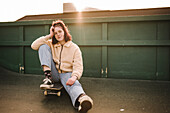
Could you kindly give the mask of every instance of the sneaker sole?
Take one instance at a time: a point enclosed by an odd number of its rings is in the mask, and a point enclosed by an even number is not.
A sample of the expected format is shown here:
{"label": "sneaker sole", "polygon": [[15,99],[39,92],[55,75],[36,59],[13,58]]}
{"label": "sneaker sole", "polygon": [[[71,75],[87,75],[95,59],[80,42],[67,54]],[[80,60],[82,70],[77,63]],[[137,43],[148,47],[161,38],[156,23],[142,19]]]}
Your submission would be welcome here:
{"label": "sneaker sole", "polygon": [[40,89],[45,89],[53,87],[53,85],[40,85]]}
{"label": "sneaker sole", "polygon": [[81,105],[81,110],[78,112],[82,113],[85,113],[92,108],[92,105],[90,101],[83,101]]}

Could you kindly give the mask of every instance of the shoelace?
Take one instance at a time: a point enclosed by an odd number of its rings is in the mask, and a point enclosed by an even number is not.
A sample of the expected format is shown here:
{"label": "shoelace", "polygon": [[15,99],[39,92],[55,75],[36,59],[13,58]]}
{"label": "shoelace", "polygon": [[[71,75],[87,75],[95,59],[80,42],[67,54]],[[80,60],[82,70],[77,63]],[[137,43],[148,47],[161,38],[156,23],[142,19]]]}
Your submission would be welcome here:
{"label": "shoelace", "polygon": [[43,80],[44,84],[47,84],[48,82],[52,83],[52,81],[50,79],[46,78]]}

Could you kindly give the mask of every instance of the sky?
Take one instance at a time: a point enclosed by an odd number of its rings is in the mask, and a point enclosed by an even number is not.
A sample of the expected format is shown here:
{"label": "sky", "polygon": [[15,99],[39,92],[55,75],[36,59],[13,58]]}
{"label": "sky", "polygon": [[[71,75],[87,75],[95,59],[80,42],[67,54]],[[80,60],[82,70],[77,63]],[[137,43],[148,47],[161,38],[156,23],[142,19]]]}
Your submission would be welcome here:
{"label": "sky", "polygon": [[132,9],[138,9],[149,8],[166,7],[170,7],[170,0],[25,0],[4,0],[0,2],[0,22],[9,22],[14,21],[27,15],[49,14],[63,13],[63,3],[73,3],[76,7],[78,11],[80,11],[84,8],[87,7],[91,7],[100,9],[105,10],[113,10]]}

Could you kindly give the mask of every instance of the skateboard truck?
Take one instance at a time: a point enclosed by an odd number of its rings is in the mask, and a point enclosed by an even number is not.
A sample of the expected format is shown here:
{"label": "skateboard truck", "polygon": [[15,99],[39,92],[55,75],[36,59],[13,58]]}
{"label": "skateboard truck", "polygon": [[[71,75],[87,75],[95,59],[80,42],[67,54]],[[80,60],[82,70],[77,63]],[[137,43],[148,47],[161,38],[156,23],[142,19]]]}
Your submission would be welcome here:
{"label": "skateboard truck", "polygon": [[53,93],[51,89],[51,91],[46,89],[44,91],[44,95],[46,96],[50,94],[50,95],[54,95],[61,96],[61,91],[54,92],[53,90]]}

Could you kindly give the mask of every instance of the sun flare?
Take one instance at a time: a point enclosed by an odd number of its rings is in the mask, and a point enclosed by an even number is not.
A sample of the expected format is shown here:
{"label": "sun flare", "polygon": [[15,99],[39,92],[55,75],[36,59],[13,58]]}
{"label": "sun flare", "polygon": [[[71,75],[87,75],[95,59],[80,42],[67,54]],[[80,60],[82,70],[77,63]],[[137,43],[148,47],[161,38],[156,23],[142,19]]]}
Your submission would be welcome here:
{"label": "sun flare", "polygon": [[84,3],[78,2],[73,2],[74,6],[75,4],[76,9],[78,12],[82,12],[83,10],[86,6]]}

